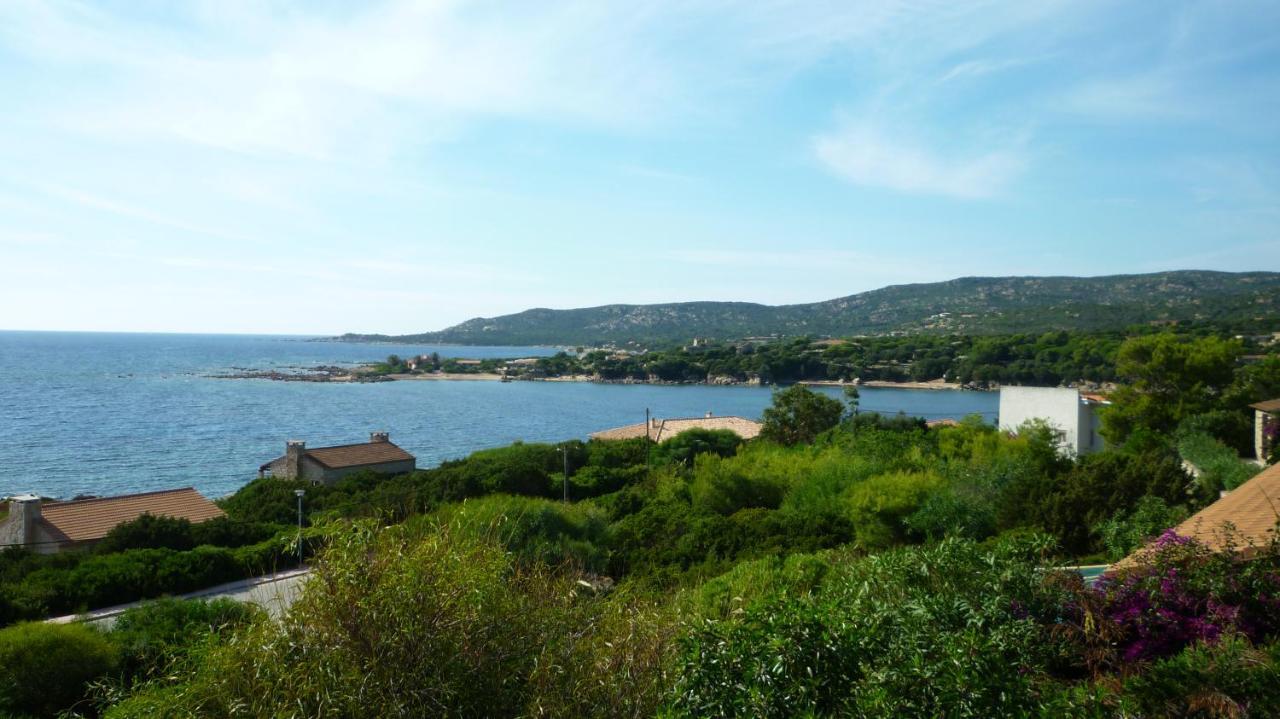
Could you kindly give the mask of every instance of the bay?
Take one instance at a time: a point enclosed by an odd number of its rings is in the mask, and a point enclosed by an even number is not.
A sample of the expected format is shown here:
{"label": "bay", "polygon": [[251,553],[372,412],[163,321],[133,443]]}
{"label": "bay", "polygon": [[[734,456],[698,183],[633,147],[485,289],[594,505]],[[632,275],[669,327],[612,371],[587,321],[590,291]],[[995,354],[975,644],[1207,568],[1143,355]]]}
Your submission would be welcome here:
{"label": "bay", "polygon": [[[315,342],[306,337],[40,332],[0,332],[0,496],[28,492],[64,499],[80,494],[111,495],[191,485],[211,497],[229,494],[256,476],[258,466],[282,453],[285,439],[305,439],[310,447],[365,441],[372,430],[389,430],[392,440],[417,456],[420,468],[514,441],[551,442],[580,438],[598,430],[643,421],[646,407],[657,417],[701,416],[707,412],[758,418],[771,399],[771,387],[626,385],[577,382],[414,381],[355,384],[213,379],[209,375],[240,368],[271,369],[371,361],[393,353],[405,356],[437,352],[446,357],[520,357],[550,355],[557,350],[545,347],[476,347]],[[861,409],[938,419],[978,413],[993,420],[999,397],[993,393],[863,387]],[[839,388],[819,389],[838,398]]]}

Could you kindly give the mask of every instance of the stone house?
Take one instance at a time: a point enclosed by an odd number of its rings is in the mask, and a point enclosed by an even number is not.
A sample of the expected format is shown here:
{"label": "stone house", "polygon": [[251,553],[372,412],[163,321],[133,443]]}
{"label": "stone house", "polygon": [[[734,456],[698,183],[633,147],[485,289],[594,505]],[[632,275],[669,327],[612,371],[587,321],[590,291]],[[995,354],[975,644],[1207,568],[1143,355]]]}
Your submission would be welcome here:
{"label": "stone house", "polygon": [[388,474],[403,474],[416,470],[415,457],[390,441],[388,432],[372,432],[368,443],[321,447],[308,449],[304,441],[290,440],[286,442],[285,454],[260,466],[259,477],[269,476],[281,479],[298,479],[316,484],[332,485],[344,476],[366,470]]}
{"label": "stone house", "polygon": [[0,517],[0,549],[19,546],[44,554],[91,545],[102,539],[117,525],[137,519],[145,514],[185,519],[194,524],[225,516],[221,509],[191,487],[110,497],[46,503],[38,496],[28,494],[11,497],[7,504],[7,512]]}
{"label": "stone house", "polygon": [[1269,458],[1277,434],[1280,429],[1280,399],[1273,399],[1250,405],[1255,411],[1255,429],[1254,438],[1255,454],[1258,461],[1265,463]]}

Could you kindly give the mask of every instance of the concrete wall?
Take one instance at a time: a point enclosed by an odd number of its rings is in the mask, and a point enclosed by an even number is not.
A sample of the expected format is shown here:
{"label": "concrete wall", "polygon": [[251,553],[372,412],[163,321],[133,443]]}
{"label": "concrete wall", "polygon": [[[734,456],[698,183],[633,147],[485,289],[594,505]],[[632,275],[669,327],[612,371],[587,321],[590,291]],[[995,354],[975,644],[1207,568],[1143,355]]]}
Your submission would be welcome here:
{"label": "concrete wall", "polygon": [[1255,410],[1255,455],[1258,461],[1265,463],[1269,457],[1272,443],[1267,436],[1267,430],[1279,420],[1277,416],[1261,410]]}
{"label": "concrete wall", "polygon": [[12,501],[5,508],[8,512],[4,519],[0,519],[0,551],[10,546],[25,544],[25,534],[20,512]]}
{"label": "concrete wall", "polygon": [[1091,409],[1082,404],[1078,390],[1066,388],[1032,387],[1002,387],[1000,391],[999,414],[999,426],[1003,431],[1014,432],[1025,422],[1036,419],[1043,420],[1059,433],[1059,448],[1072,453],[1086,453],[1093,450],[1086,448],[1094,431]]}

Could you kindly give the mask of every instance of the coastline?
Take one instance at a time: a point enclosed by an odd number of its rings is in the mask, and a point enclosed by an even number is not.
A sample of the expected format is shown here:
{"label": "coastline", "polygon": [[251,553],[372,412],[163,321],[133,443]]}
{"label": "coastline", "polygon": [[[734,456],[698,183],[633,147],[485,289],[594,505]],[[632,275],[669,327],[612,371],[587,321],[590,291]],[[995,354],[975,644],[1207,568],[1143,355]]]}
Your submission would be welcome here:
{"label": "coastline", "polygon": [[[504,381],[504,376],[497,373],[397,373],[364,377],[348,374],[287,374],[275,372],[247,372],[239,375],[213,375],[220,379],[265,379],[279,381],[358,382],[381,381]],[[904,389],[939,391],[958,391],[966,389],[962,384],[940,380],[926,381],[894,381],[872,380],[853,383],[836,380],[804,380],[794,383],[812,387],[839,387],[852,386],[868,388]],[[602,380],[591,375],[576,374],[560,376],[524,379],[510,376],[505,381],[518,382],[574,382],[604,384],[632,384],[674,386],[690,385],[695,386],[763,386],[757,382],[676,382],[641,380]]]}

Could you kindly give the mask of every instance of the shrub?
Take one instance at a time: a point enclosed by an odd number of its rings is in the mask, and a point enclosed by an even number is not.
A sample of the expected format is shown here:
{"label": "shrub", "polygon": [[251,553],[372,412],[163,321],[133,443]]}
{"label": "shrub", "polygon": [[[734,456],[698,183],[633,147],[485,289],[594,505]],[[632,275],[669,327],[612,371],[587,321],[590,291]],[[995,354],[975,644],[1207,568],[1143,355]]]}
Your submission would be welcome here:
{"label": "shrub", "polygon": [[1188,515],[1187,510],[1180,506],[1169,507],[1160,497],[1145,496],[1138,501],[1132,512],[1119,511],[1111,518],[1098,525],[1095,530],[1106,549],[1109,561],[1118,561],[1145,544],[1149,540],[1183,521]]}
{"label": "shrub", "polygon": [[195,544],[192,534],[192,523],[187,519],[164,516],[156,516],[146,513],[134,520],[122,523],[112,528],[94,550],[102,554],[119,552],[131,549],[160,548],[184,551],[193,548]]}
{"label": "shrub", "polygon": [[712,454],[722,457],[733,456],[743,441],[736,433],[728,430],[710,430],[694,428],[681,433],[657,445],[653,451],[653,462],[683,466],[691,466],[698,455],[705,454]]}
{"label": "shrub", "polygon": [[702,621],[682,640],[674,707],[683,716],[920,716],[985,717],[1029,714],[1041,705],[1033,684],[1052,664],[1058,646],[1038,628],[1059,610],[1056,596],[1043,585],[1035,558],[1049,546],[1042,538],[1030,544],[1003,544],[988,552],[971,543],[949,540],[934,547],[896,550],[862,560],[829,577],[818,592],[749,606],[734,621]]}
{"label": "shrub", "polygon": [[604,549],[607,521],[602,511],[587,504],[567,504],[544,499],[498,495],[492,495],[444,507],[434,515],[423,520],[410,520],[407,526],[411,530],[432,532],[443,526],[449,526],[451,531],[461,537],[492,541],[504,547],[526,564],[539,562],[554,566],[569,564],[579,569],[602,570],[605,563]]}
{"label": "shrub", "polygon": [[884,548],[905,539],[907,528],[905,519],[918,510],[929,495],[940,490],[944,485],[942,478],[934,473],[895,472],[876,476],[851,486],[844,497],[854,529],[858,545],[864,548]]}
{"label": "shrub", "polygon": [[1207,492],[1214,493],[1220,490],[1233,490],[1261,470],[1255,464],[1241,460],[1235,451],[1203,432],[1190,432],[1180,437],[1177,444],[1178,451],[1182,458],[1193,465],[1200,471],[1199,482]]}
{"label": "shrub", "polygon": [[1220,717],[1280,717],[1280,645],[1271,645],[1268,652],[1257,647],[1240,635],[1225,635],[1217,641],[1199,643],[1176,655],[1152,663],[1141,672],[1136,672],[1124,681],[1119,703],[1127,716],[1164,716],[1213,718]]}
{"label": "shrub", "polygon": [[108,635],[109,639],[120,648],[126,677],[135,680],[157,675],[168,667],[170,663],[210,636],[247,623],[255,614],[251,606],[230,599],[222,598],[207,601],[195,600],[158,599],[128,610],[117,617]]}
{"label": "shrub", "polygon": [[399,527],[380,532],[367,522],[336,532],[299,598],[281,622],[256,622],[203,653],[182,683],[146,692],[113,710],[112,717],[173,716],[510,716],[524,713],[530,696],[528,681],[547,645],[581,629],[570,613],[575,601],[571,580],[513,564],[510,556],[494,544],[461,539],[445,531],[414,537]]}
{"label": "shrub", "polygon": [[118,650],[100,633],[82,624],[61,624],[27,623],[0,630],[0,710],[42,716],[50,716],[73,707],[84,699],[88,684],[114,670],[119,662]]}

